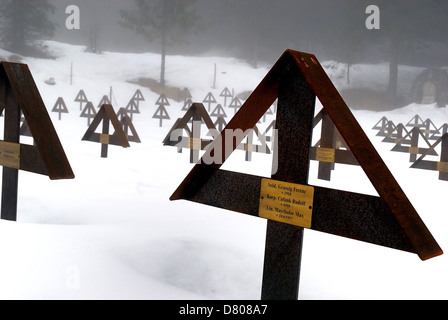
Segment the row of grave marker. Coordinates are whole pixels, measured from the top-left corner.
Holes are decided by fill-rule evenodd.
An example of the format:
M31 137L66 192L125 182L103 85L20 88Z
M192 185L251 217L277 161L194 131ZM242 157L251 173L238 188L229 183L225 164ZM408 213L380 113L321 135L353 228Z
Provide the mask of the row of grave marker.
M217 126L219 118L214 124L202 103L193 103L182 118L177 119L177 120L167 134L163 141L163 146L174 146L178 148L178 152L181 153L183 148L190 149L190 163L196 163L199 159L199 151L204 150L213 142L213 138L201 138L201 123L205 124L209 133L214 136L223 130ZM318 179L331 181L331 171L334 170L336 163L349 165L359 165L355 158L323 108L314 118L313 125L313 130L321 122L321 137L311 148L311 160L319 161L318 174ZM274 119L263 132L255 125L247 134L245 139L235 149L246 151L245 161L251 161L251 152L272 154L274 146L276 127L276 122ZM253 140L255 135L260 144L255 144ZM266 144L271 141L271 148ZM178 133L182 132L182 136ZM183 135L184 131L187 135Z
M211 165L201 161L197 163L171 196L169 200L187 200L268 219L266 236L261 299L297 299L303 243L303 233L306 228L415 253L424 261L444 253L441 249L355 119L315 56L287 49L244 105L242 110L228 124L228 129L246 131L254 127L277 97L279 101L275 125L278 130L276 138L278 167L270 179L224 170L220 167L245 137L239 137L230 150L223 153L219 165ZM2 189L2 219L5 203L12 206L9 211L14 219L17 206L17 173L19 169L48 175L53 179L75 178L30 72L26 66L1 62L0 70L0 108L5 110L4 139L1 143L0 164L4 167ZM344 148L352 152L378 192L379 197L308 185L309 160L314 149L316 159L325 164L336 163L336 151ZM125 147L129 145L111 104L103 104L88 129L83 139L98 142L105 146L115 142ZM300 218L306 212L311 220L305 225L301 219L296 225L283 217L265 216L267 211L275 211L262 205L270 193L280 196L273 205L278 208L288 202L297 202L297 212L290 212ZM27 146L19 143L20 114L22 110L37 145ZM322 134L318 143L312 145L312 132L318 122L322 122ZM202 116L203 106L195 104L196 109L189 109L193 119ZM322 102L323 110L314 116L316 97ZM223 130L213 144L226 140L227 130ZM285 197L285 187L299 191L292 197ZM182 131L189 120L185 117L177 122ZM103 129L101 133L94 133L101 123ZM109 135L111 121L115 132ZM213 152L212 148L207 150L207 157Z
M218 104L211 110L211 105L218 102L210 91L204 99L203 102L208 104L208 111L212 113L210 115L217 118L216 125L218 130L222 130L227 123L224 119L228 117L222 105L223 104ZM81 117L87 118L87 125L89 126L96 114L96 110L92 102L88 100L84 91L80 89L74 101L80 103ZM155 103L158 107L153 115L153 119L159 119L159 127L163 127L163 120L171 120L166 107L170 105L169 101L165 95L161 94ZM145 100L140 90L138 89L125 108L130 115L131 120L133 120L133 113L140 113L139 106L139 102ZM226 87L219 96L224 97L224 107L226 107L228 98L230 98L231 102L228 107L234 109L234 115L239 109L243 103L239 97L234 97L234 94ZM52 112L57 112L60 121L63 113L70 113L63 98L59 97L53 107ZM190 108L193 103L189 90L185 88L182 95L185 101L181 110L186 111ZM110 98L106 95L104 95L97 107L98 109L105 104L111 104ZM274 114L275 112L276 104L274 104L274 113L270 108L263 117L263 122L265 122L268 114Z
M83 90L80 90L76 97L74 101L80 103L80 110L82 111L80 117L88 118L87 125L89 126L91 121L97 114L96 110L92 102L88 100ZM145 100L140 90L138 89L133 96L125 108L126 112L130 114L130 118L132 119L134 113L140 113L139 108L139 102ZM58 119L61 120L62 113L69 113L66 103L62 97L58 97L58 98L52 109L52 112L58 113ZM103 105L107 104L111 104L110 98L106 95L104 95L99 104L97 108L100 109ZM83 106L84 102L85 104L84 109Z
M382 142L391 143L395 143L395 146L390 151L409 153L409 161L412 162L411 168L415 168L435 171L439 171L439 180L448 181L448 122L437 128L430 119L423 121L419 115L415 115L406 125L400 123L396 125L385 117L383 117L376 123L372 129L378 130L377 136L384 137ZM440 144L441 148L440 155L439 161L435 161L427 160L426 157L431 156L439 156L436 149ZM424 147L419 146L422 140ZM432 144L430 140L436 140ZM406 127L411 127L410 131Z

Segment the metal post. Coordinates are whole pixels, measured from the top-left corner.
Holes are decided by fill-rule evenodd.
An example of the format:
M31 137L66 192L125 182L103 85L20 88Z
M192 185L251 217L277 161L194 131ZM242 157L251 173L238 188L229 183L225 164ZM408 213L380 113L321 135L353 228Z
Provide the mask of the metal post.
M274 159L277 169L272 175L272 179L280 180L300 184L307 184L315 103L315 95L303 77L296 73L292 73L282 78L279 89L279 93L276 124L278 131L278 137L276 141L277 159ZM268 220L261 300L297 300L298 294L303 236L303 228L293 226Z
M3 166L2 187L1 216L2 219L16 221L17 219L18 182L18 169ZM4 118L5 118L4 125L4 141L15 143L19 143L20 131L20 121L21 113L18 104L14 98L11 87L7 85L6 88Z
M103 124L102 131L103 135L108 136L109 134L109 120L107 117L105 112L104 111ZM101 157L103 158L107 158L108 154L108 147L109 141L106 141L101 143ZM108 143L105 143L106 142Z

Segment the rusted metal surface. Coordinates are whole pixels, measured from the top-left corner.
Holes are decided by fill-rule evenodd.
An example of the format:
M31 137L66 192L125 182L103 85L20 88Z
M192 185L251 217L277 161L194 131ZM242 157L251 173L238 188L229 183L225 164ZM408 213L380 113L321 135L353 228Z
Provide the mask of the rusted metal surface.
M213 141L209 139L201 139L201 125L203 120L209 130L216 130L215 126L202 103L193 103L182 118L177 119L175 123L166 136L163 141L163 145L168 146L177 146L181 152L183 147L190 149L190 163L196 163L199 159L199 151L204 150L206 146ZM183 130L187 131L188 137L184 137L179 135ZM187 126L190 121L192 121L191 129ZM172 136L176 136L177 139L172 140Z
M410 252L415 252L403 231L390 213L387 204L379 197L314 186L315 190L313 212L312 230L323 232L383 246ZM258 216L259 196L262 177L223 170L210 169L207 181L200 185L192 184L191 188L197 188L197 192L187 197L188 200L215 207L242 213L253 216Z
M212 155L215 148L222 148L220 160L208 166L201 162L194 167L171 197L172 200L179 199L193 200L205 192L205 186L231 153L226 152L224 144L219 145L219 141L225 141L227 129L234 130L239 129L246 130L253 127L279 95L279 87L287 85L282 79L304 78L306 83L317 96L356 160L363 169L378 193L380 200L372 200L372 197L360 195L354 196L349 193L341 192L329 202L324 201L319 209L314 210L312 229L328 232L332 223L338 225L341 221L340 216L348 216L343 231L335 230L330 232L366 241L416 253L423 261L443 253L441 249L398 184L324 71L314 55L287 50L223 131L220 138L215 140L208 152ZM310 160L310 141L293 138L297 136L304 137L303 131L312 131L312 119L309 125L293 128L289 119L282 119L280 124L278 118L276 123L279 134L283 131L291 140L284 139L285 146L279 145L278 148L288 148L292 153L291 157L284 156L279 152L278 164L282 163L277 174L286 181L300 181L307 176L308 165L296 166L290 158L297 157ZM241 202L234 198L237 195L228 188L223 189L228 195L227 200L233 203L231 210L246 211L246 204L251 188L244 192ZM358 213L367 210L372 223L366 227L374 231L375 236L365 236L365 223ZM348 207L344 200L343 194L348 194L356 202ZM218 187L211 191L213 196L218 197ZM293 109L301 107L290 103L287 108ZM234 150L244 137L235 142L233 146ZM391 241L391 229L397 239ZM359 209L364 204L371 209ZM378 214L371 213L372 210L380 210ZM387 208L386 219L382 213ZM246 189L238 187L238 193ZM224 202L220 201L221 207L225 207ZM338 212L332 214L327 211ZM251 196L258 197L257 193ZM380 219L375 223L375 219Z
M443 180L448 181L448 133L446 133L436 141L421 157L414 162L411 168L423 169L428 170L439 171L439 180ZM433 155L435 148L441 143L441 148L440 161L435 161L425 160L426 155Z
M276 123L277 136L275 140L272 179L306 185L308 180L310 158L316 157L316 150L311 146L313 128L320 119L323 123L323 132L320 147L335 148L335 137L337 131L352 155L350 160L353 164L358 163L364 170L381 197L376 197L318 187L314 187L313 215L311 229L415 253L423 260L442 254L442 251L393 177L314 56L288 50L275 65L219 136L214 140L202 159L192 170L169 199L185 199L259 217L259 198L262 178L254 176L221 170L220 167L241 142L244 136L232 140L233 144L229 150L227 135L238 129L245 131L253 127L278 96L278 106ZM297 299L303 237L303 228L268 220L266 238L262 291L262 299ZM316 94L325 109L314 120L314 108ZM336 156L329 162L325 171L330 172ZM216 160L211 164L206 164L205 158Z
M316 96L301 75L290 70L284 73L279 82L276 122L277 136L275 140L275 151L271 179L290 182L298 184L308 184L308 169L312 138L314 111ZM274 221L268 220L266 237L262 292L262 300L281 300L298 298L298 292L303 242L303 228L297 227Z
M331 179L331 171L334 170L336 163L351 165L359 165L350 150L348 150L345 142L336 129L328 114L327 114L323 108L314 118L314 127L321 121L321 138L311 150L311 159L314 160L319 161L318 174L319 179L330 181ZM346 150L340 148L345 146Z
M103 104L85 133L82 139L83 140L94 142L99 142L102 144L101 149L101 157L106 158L108 153L108 144L120 146L124 148L130 147L126 134L123 130L122 126L114 110L112 105L108 104ZM102 122L102 133L94 132L97 128ZM110 122L114 130L113 134L109 134Z
M1 62L0 76L5 83L4 86L10 86L12 96L17 105L23 113L38 150L38 153L42 160L35 167L28 161L21 169L38 173L47 174L52 179L73 179L74 175L65 153L50 118L30 71L27 65L15 63ZM44 164L45 170L42 170L42 163ZM9 120L5 118L5 122Z
M428 152L432 155L437 156L437 152L430 148L431 144L424 134L419 128L416 126L411 130L401 139L397 140L396 145L390 150L400 152L409 153L410 155L409 162L415 162L418 154L423 154ZM419 138L423 139L427 147L423 148L419 147Z
M18 181L18 173L20 166L20 159L18 165L5 165L8 163L3 163L2 184L1 218L6 220L15 221L17 217ZM14 145L18 145L20 140L20 121L21 113L10 84L5 82L5 77L2 77L5 88L4 119L5 119L3 140ZM10 158L16 158L14 155Z
M48 176L52 179L72 179L74 175L47 111L27 65L7 62L0 62L0 113L4 113L4 133L3 138L0 142L0 163L3 167L2 179L1 218L13 221L17 221L18 179L19 169ZM20 125L22 112L24 116L24 124L28 124L29 133L34 139L34 145L20 144L20 138L21 130Z

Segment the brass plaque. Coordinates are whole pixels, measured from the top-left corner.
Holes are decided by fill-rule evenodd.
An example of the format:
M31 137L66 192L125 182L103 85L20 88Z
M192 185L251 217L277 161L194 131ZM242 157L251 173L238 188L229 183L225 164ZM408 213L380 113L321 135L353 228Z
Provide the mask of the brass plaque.
M100 142L101 144L105 144L108 145L110 141L110 137L109 134L100 134Z
M335 162L335 151L337 150L330 148L317 148L316 151L316 160L320 162L333 163Z
M244 146L244 150L248 152L254 152L256 149L254 145L250 144L245 144Z
M202 142L200 138L189 138L189 148L195 150L201 150L202 144Z
M412 154L416 155L419 154L419 150L420 151L418 147L409 147L409 153Z
M437 171L445 173L448 173L448 162L438 162L437 165Z
M306 228L311 228L312 214L314 194L314 187L267 179L262 179L259 206L259 215L260 217Z
M18 143L13 143L4 141L0 141L0 165L2 166L11 168L16 169L20 169L20 144Z

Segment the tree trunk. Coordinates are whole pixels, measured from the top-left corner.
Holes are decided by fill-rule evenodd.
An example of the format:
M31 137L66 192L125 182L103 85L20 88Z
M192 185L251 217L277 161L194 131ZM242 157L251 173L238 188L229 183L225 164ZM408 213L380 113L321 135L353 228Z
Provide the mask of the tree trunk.
M169 5L166 1L163 1L162 4L163 8L162 9L162 18L161 39L161 47L162 45L161 52L161 66L160 83L164 88L165 84L165 72L166 50L166 35L168 24L167 24Z
M163 30L162 35L162 44L161 63L161 67L160 80L160 84L163 86L165 86L165 70L166 52L166 44L165 33Z
M389 81L386 95L387 103L394 107L398 103L397 102L398 72L399 54L400 42L398 37L391 37L391 57L389 69Z

